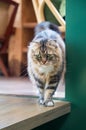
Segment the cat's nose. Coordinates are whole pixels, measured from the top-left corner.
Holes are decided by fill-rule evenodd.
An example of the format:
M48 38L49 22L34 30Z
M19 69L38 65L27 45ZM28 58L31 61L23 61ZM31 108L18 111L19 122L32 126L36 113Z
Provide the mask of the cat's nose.
M42 63L45 64L46 63L46 59L42 59Z
M47 61L42 61L43 64L47 63L45 62Z

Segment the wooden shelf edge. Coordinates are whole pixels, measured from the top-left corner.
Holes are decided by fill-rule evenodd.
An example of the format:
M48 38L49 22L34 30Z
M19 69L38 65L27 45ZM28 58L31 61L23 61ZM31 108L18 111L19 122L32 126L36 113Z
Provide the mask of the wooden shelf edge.
M8 129L17 130L21 130L22 128L22 130L26 129L24 130L29 130L37 127L48 122L57 118L66 114L70 113L70 108L71 110L70 104L69 102L59 101L55 101L55 106L53 107L44 107L40 105L38 105L38 99L36 98L23 97L9 96L0 96L0 100L5 101L5 102L4 101L2 105L0 102L0 107L4 108L3 107L4 103L9 104L7 105L8 107L4 109L6 110L0 110L1 115L0 118L2 126L1 124L0 126L0 130L10 130ZM9 114L8 112L9 109ZM10 103L9 101L10 99Z
M30 22L32 23L28 22L24 22L26 23L23 23L23 27L26 28L33 28L38 24L35 22Z
M23 27L26 28L34 28L37 24L37 22L25 22L24 24L23 22ZM61 32L65 32L65 27L63 26L59 26L59 28Z

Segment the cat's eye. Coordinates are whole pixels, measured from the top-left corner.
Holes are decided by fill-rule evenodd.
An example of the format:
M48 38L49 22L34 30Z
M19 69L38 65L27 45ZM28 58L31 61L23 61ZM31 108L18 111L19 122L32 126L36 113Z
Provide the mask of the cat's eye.
M42 58L40 54L39 54L35 55L35 56L37 60L41 60L41 58Z
M54 57L55 56L51 54L47 54L47 58L48 60L52 60Z

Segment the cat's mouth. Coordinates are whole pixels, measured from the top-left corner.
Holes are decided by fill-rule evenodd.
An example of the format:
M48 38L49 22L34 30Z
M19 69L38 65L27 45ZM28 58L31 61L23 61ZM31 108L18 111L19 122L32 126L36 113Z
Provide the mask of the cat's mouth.
M39 68L39 72L41 73L45 73L46 74L52 72L54 69L55 68L51 65L47 66L43 65L40 67Z

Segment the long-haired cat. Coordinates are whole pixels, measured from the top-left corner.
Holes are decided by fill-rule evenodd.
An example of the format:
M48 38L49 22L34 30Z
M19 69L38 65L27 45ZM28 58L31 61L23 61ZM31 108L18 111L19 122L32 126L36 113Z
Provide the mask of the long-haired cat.
M35 27L35 35L33 39L28 48L28 72L31 80L37 87L39 91L39 103L46 106L54 106L54 101L53 103L52 97L58 86L60 82L64 80L65 68L65 46L64 42L61 37L60 34L58 27L58 26L52 23L48 22L43 22L39 24Z

